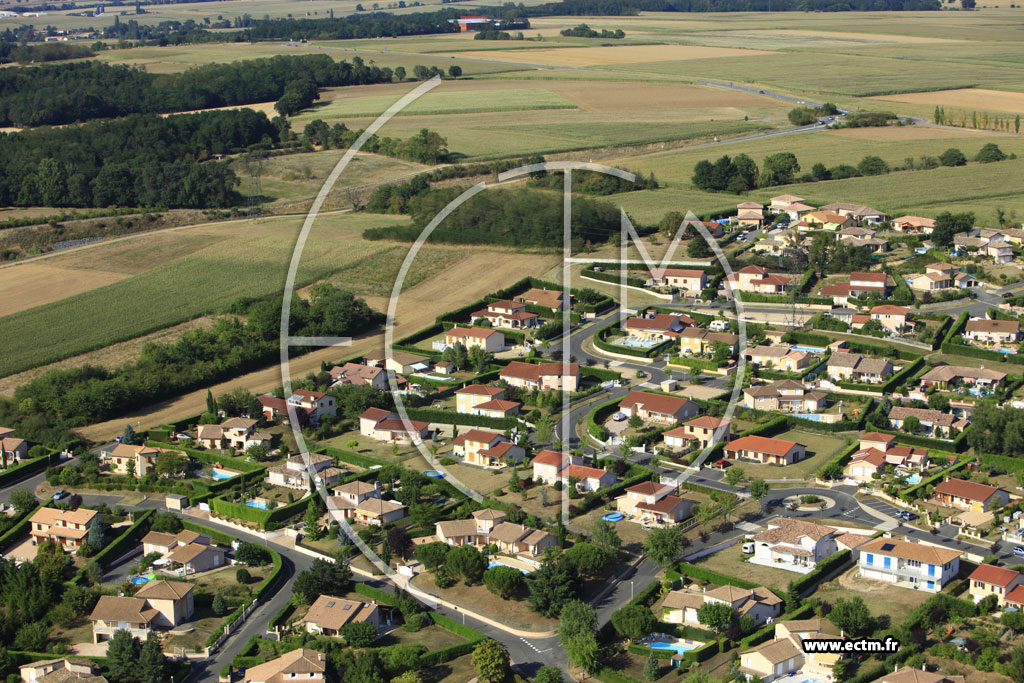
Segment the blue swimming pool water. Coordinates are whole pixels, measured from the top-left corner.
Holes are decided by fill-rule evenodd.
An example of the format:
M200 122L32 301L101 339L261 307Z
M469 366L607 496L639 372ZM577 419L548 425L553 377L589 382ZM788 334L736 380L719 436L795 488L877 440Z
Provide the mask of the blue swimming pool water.
M696 648L696 645L689 645L680 643L655 642L648 645L648 649L661 650L673 650L680 654L682 654L688 651Z
M824 348L811 346L801 345L794 345L793 348L799 350L805 351L813 353L822 353L826 350Z
M211 477L216 480L224 480L229 479L239 474L234 472L229 473L222 470L214 469L211 473Z
M507 564L500 561L495 560L491 560L488 565L488 569L498 566L505 566L510 567L512 566ZM524 574L529 574L531 571L518 567L511 567L517 570Z
M918 474L914 474L907 477L905 481L909 484L918 484L921 480L921 476Z
M605 514L601 518L606 521L615 522L621 521L624 517L623 513L614 512Z
M661 342L657 340L643 341L628 338L621 340L621 345L628 347L647 348L655 346Z
M268 508L266 503L261 501L250 500L245 503L245 505L251 507L263 510L267 510Z
M439 479L444 478L444 473L434 470L426 470L422 473L426 475L426 476Z
M822 420L821 414L811 413L800 413L792 415L795 417L808 420L817 422Z
M136 585L142 585L148 582L150 578L142 576L133 578L129 581Z

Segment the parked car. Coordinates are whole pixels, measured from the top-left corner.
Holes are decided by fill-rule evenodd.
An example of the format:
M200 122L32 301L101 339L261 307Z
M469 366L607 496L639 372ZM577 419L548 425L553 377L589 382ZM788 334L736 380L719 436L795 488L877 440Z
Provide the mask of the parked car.
M754 542L747 542L742 545L741 551L745 554L754 554Z
M58 501L68 497L70 494L65 490L62 489L57 491L53 495L53 500Z
M1015 546L1013 550L1013 554L1020 556L1024 556L1024 547L1020 546Z
M613 417L613 421L619 422L624 421L628 419L627 415L623 412L617 412Z

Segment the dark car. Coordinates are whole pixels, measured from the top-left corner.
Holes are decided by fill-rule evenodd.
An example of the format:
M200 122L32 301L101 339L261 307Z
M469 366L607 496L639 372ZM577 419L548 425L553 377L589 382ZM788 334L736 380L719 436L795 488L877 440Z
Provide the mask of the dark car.
M68 497L70 494L65 490L62 489L57 491L53 495L53 500L58 501Z

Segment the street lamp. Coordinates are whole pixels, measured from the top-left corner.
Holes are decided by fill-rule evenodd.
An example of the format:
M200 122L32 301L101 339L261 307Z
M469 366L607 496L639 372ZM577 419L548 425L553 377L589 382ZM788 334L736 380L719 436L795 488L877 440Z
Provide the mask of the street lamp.
M630 584L631 588L631 601L634 597L634 581L631 580Z

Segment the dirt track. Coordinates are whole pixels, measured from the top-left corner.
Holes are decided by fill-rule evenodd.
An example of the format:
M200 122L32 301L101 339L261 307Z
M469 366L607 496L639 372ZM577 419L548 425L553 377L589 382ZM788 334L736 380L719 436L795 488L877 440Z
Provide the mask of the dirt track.
M559 255L518 254L496 251L482 251L461 261L453 267L402 293L397 312L396 339L432 324L437 315L475 300L490 292L513 283L530 274L540 276L561 260ZM108 421L81 428L78 432L92 441L109 440L123 431L125 424L140 422L144 428L197 414L205 410L207 386L187 394ZM290 360L292 378L301 378L310 372L319 370L321 361L335 361L383 347L383 332L354 340L352 347L321 349ZM216 397L242 386L259 395L283 384L279 364L209 387ZM368 297L368 302L377 310L386 311L388 297Z

